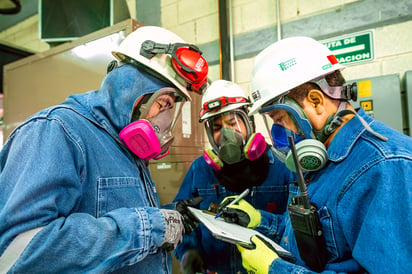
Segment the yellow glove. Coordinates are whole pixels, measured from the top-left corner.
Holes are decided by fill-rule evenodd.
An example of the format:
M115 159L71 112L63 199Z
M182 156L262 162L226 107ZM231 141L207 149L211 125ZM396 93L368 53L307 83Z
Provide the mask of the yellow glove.
M278 254L274 251L272 247L266 241L260 237L254 234L251 239L252 243L256 245L254 249L250 249L243 247L238 244L237 247L242 257L242 266L246 269L248 273L265 274L269 273L269 268L273 261L279 258Z
M221 212L221 217L223 217L226 222L232 223L236 223L244 227L254 228L260 224L261 220L261 216L260 211L256 209L249 203L246 200L242 199L238 202L232 205L226 206L238 196L228 196L222 201L221 205L224 206Z

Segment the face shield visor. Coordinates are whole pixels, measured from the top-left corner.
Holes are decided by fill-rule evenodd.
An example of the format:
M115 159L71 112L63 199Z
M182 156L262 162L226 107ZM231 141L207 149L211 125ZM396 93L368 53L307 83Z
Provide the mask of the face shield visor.
M160 146L160 151L159 156L154 157L154 159L159 159L165 156L169 153L169 148L173 141L174 140L173 133L176 123L181 113L183 105L186 100L181 96L178 93L174 88L163 88L151 95L147 102L143 102L139 108L140 114L138 119L143 119L149 122L155 133Z
M303 171L314 171L320 169L324 164L327 158L326 150L323 144L316 139L310 122L301 108L295 101L287 97L282 97L276 102L264 107L259 111L263 116L265 124L273 144L273 150L275 154L290 170L295 171L293 159L288 139L288 136L292 136L297 150L299 160Z
M208 118L205 121L205 127L209 141L213 149L222 160L228 164L233 164L239 162L245 158L244 151L245 144L246 144L253 131L247 115L242 109L235 109L218 114Z

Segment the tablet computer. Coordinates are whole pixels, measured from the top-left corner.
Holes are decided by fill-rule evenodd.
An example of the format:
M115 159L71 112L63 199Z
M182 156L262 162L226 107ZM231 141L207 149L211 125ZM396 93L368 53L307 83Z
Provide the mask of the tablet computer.
M289 261L294 262L296 259L291 253L272 240L261 233L255 230L243 227L239 225L225 222L222 218L215 219L215 214L207 211L197 209L192 207L188 207L195 217L203 224L204 224L214 237L220 240L230 243L234 244L238 244L246 248L251 249L255 247L250 238L254 235L258 235L268 242L278 254L282 258Z

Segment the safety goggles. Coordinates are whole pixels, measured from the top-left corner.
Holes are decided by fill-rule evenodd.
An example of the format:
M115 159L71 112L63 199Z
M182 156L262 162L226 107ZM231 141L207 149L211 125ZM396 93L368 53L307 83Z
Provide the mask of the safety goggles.
M288 139L288 136L292 136L296 144L305 139L313 139L314 137L310 122L299 105L293 100L287 97L283 96L271 102L271 104L265 106L259 111L263 116L266 128L271 138L274 149L278 152L278 155L282 155L285 157L290 150Z
M269 119L272 123L274 123L268 113L271 112L278 110L284 110L290 118L294 125L298 134L302 135L306 138L311 138L312 127L309 121L306 116L303 113L292 106L288 104L279 103L279 104L270 105L263 108L259 111L261 114L265 114L264 116L269 118ZM293 129L288 129L291 130Z

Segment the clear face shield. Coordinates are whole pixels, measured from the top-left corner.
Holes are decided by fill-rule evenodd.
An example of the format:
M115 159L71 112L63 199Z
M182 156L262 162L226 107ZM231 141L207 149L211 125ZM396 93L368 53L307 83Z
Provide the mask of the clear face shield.
M205 121L206 132L213 149L223 161L229 164L237 163L244 159L244 154L243 149L249 138L253 132L246 113L239 109L233 110L216 115L209 118Z
M141 105L139 109L141 113L139 118L149 121L155 132L161 147L160 155L154 159L159 159L167 155L170 147L174 139L173 134L172 134L182 109L185 99L177 93L175 89L171 88L163 88L150 96L149 100Z
M327 158L326 150L321 142L317 141L313 133L311 124L301 108L295 101L287 97L282 97L277 101L267 106L263 107L260 111L263 116L265 124L272 141L274 153L281 161L285 163L290 170L295 171L294 163L288 138L288 136L292 136L298 153L299 160L304 171L314 171L320 169L324 164Z

